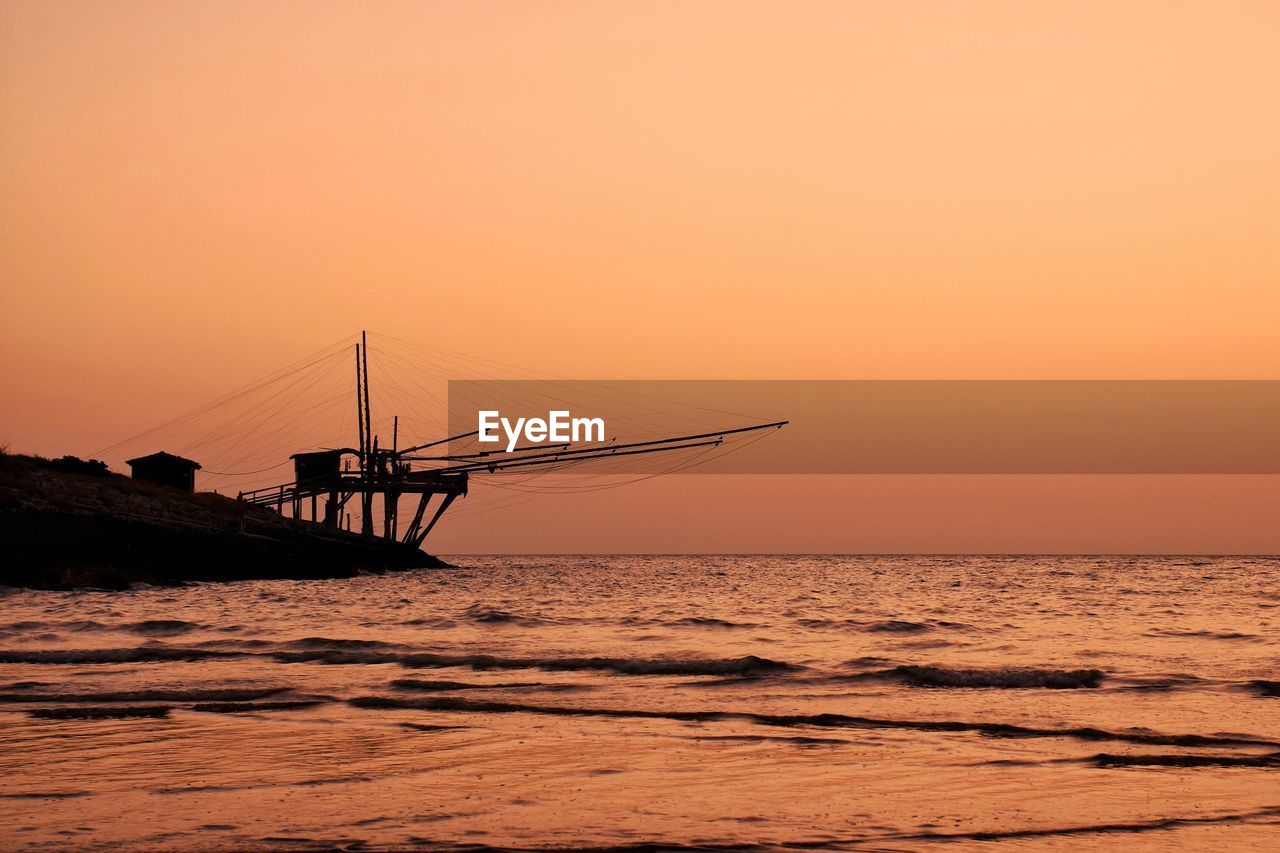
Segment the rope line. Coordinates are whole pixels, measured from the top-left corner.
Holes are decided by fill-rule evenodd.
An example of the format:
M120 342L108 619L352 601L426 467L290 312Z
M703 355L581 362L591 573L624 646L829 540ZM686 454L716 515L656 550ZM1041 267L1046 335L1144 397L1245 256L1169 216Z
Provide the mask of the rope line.
M116 464L134 455L166 449L196 458L202 463L201 477L225 490L250 490L276 485L291 453L356 446L357 423L352 375L356 335L349 335L231 392L100 450L95 456ZM464 399L450 399L448 381L461 379L539 381L536 386L512 385L510 399L533 410L569 409L568 396L606 401L621 411L608 417L612 439L640 440L672 435L674 423L695 424L702 428L724 426L724 416L759 422L758 416L669 400L603 381L577 380L383 334L368 333L374 431L382 447L390 448L394 416L399 416L400 448L439 440L449 435L449 417L475 417ZM688 470L739 451L771 433L725 436L717 445L670 450L671 456L610 456L589 460L568 458L533 467L492 472L482 469L471 472L475 486L465 504L455 505L449 517L473 517L507 509L541 497L605 491ZM463 453L484 447L473 435L449 448ZM359 505L351 504L353 525L359 520ZM379 498L373 511L382 512Z

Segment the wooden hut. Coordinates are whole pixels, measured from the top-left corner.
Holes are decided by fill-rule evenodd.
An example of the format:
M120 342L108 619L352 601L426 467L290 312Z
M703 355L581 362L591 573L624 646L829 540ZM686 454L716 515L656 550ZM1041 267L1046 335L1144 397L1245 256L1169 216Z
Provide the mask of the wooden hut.
M162 451L126 461L131 468L131 474L134 479L191 492L195 491L195 471L201 469L201 465L195 461Z

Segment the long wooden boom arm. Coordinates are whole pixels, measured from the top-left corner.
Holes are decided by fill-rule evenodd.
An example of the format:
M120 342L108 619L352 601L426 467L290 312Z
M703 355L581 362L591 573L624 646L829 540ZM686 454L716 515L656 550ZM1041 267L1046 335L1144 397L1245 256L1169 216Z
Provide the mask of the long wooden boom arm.
M556 462L579 462L614 456L623 456L707 446L721 443L725 436L785 426L790 421L781 421L760 425L652 440L573 450L568 450L523 456L507 461L492 460L469 462L432 470L436 473L458 473L474 471L493 471L535 463L548 464ZM715 439L711 441L700 441L704 439Z
M421 450L447 443L452 441L479 435L479 430L474 431L450 437L433 442L409 447L398 451L398 455L402 457L408 454Z

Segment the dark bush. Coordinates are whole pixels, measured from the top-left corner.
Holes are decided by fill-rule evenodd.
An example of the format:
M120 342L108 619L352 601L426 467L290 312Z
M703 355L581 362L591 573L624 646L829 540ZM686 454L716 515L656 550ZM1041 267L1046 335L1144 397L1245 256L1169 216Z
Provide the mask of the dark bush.
M75 456L67 455L59 459L46 461L44 466L56 471L106 477L110 474L107 463L97 459L84 460Z

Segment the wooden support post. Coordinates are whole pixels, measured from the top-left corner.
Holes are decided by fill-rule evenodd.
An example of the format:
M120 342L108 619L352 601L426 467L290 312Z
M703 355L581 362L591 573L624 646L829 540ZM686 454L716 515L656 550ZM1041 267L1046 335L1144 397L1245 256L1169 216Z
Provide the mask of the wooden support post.
M384 497L387 502L385 527L384 534L386 539L395 540L398 536L398 510L400 493L390 488ZM400 472L400 465L397 452L398 442L398 414L393 419L393 441L392 450L389 460L390 469L387 474L393 483L399 480Z
M430 493L422 493L419 503L411 522L406 531L403 541L407 544L413 540L417 533L421 524L425 511L429 503L431 495Z
M374 493L372 487L378 478L377 474L378 464L378 443L376 437L372 441L369 463L364 471L365 490L362 495L362 519L361 532L365 535L374 535L373 505Z
M443 502L437 509L431 520L427 525L412 543L415 548L420 547L422 543L443 514L457 496L456 492L445 495Z

